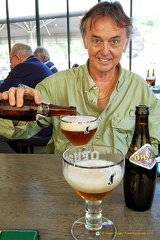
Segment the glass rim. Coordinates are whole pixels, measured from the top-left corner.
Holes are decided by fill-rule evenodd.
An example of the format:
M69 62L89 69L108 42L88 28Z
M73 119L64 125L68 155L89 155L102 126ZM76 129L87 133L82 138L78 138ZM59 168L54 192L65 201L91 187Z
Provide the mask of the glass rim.
M76 124L89 123L97 121L99 119L97 117L90 115L78 115L76 116L81 116L84 117L82 116L89 117L95 118L93 120L85 121L74 122L65 120L63 120L63 118L68 117L74 117L69 115L67 116L63 116L61 119L62 122L71 123L72 124Z
M120 164L125 160L125 156L124 152L117 148L111 146L105 145L89 144L85 144L87 145L73 146L72 147L65 150L62 155L63 159L63 161L72 166L85 169L96 169L109 168ZM98 166L82 166L75 163L73 163L69 161L66 159L65 159L64 155L68 152L74 148L79 148L81 147L82 148L87 146L105 147L110 148L117 150L117 152L118 152L122 155L122 159L117 162L110 165Z

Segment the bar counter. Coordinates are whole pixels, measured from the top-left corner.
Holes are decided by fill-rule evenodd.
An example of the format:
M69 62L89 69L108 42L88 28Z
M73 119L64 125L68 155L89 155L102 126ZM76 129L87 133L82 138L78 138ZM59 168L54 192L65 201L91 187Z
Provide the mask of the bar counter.
M39 230L40 236L40 240L72 240L70 229L73 222L85 214L85 207L84 200L80 197L75 192L67 183L64 179L62 172L62 155L42 154L0 154L0 229L35 229ZM118 231L116 240L160 240L160 179L157 178L156 190L153 204L150 210L142 212L137 212L130 210L125 206L123 192L123 187L122 183L113 190L103 201L103 216L107 217L115 223Z

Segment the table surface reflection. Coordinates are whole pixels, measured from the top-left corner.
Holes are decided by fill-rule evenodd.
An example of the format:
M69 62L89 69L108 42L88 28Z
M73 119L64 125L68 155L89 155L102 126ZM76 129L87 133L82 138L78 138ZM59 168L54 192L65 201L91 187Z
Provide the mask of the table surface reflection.
M85 207L84 202L64 180L62 172L62 155L42 154L0 154L0 221L1 229L38 229L40 233L40 240L64 240L72 240L70 229L73 222L84 215ZM116 240L160 240L160 178L157 179L156 191L153 204L150 210L142 212L137 212L130 210L125 206L123 194L123 188L122 183L108 196L103 201L103 215L111 219L116 224L118 231Z

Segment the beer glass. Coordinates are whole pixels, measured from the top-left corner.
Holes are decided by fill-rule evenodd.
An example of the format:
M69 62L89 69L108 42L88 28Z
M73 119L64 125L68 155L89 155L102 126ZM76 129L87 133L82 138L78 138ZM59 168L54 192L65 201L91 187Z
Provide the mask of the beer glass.
M146 77L146 82L147 82L149 87L152 87L151 83L155 80L154 79L153 77Z
M113 147L102 145L88 145L75 146L67 150L63 154L63 174L65 179L72 188L85 200L86 208L86 212L85 217L83 217L74 222L71 229L71 233L74 239L83 240L89 239L104 240L102 239L108 240L115 239L117 230L114 223L110 220L108 218L102 217L102 209L101 207L103 198L104 198L119 184L123 177L124 173L124 161L125 157L123 153L119 150Z
M68 139L72 144L77 146L87 144L88 142L92 137L95 133L97 129L98 125L98 120L96 117L88 115L89 116L81 115L78 115L74 116L65 116L61 118L61 129L66 138L68 138Z

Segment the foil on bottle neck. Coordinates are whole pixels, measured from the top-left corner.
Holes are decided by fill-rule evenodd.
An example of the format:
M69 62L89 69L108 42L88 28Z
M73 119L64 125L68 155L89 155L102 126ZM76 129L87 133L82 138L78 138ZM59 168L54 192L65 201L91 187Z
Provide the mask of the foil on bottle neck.
M37 113L36 120L42 119L48 116L49 114L49 108L50 110L49 105L51 105L47 102L43 101L42 102L39 106L38 104Z

